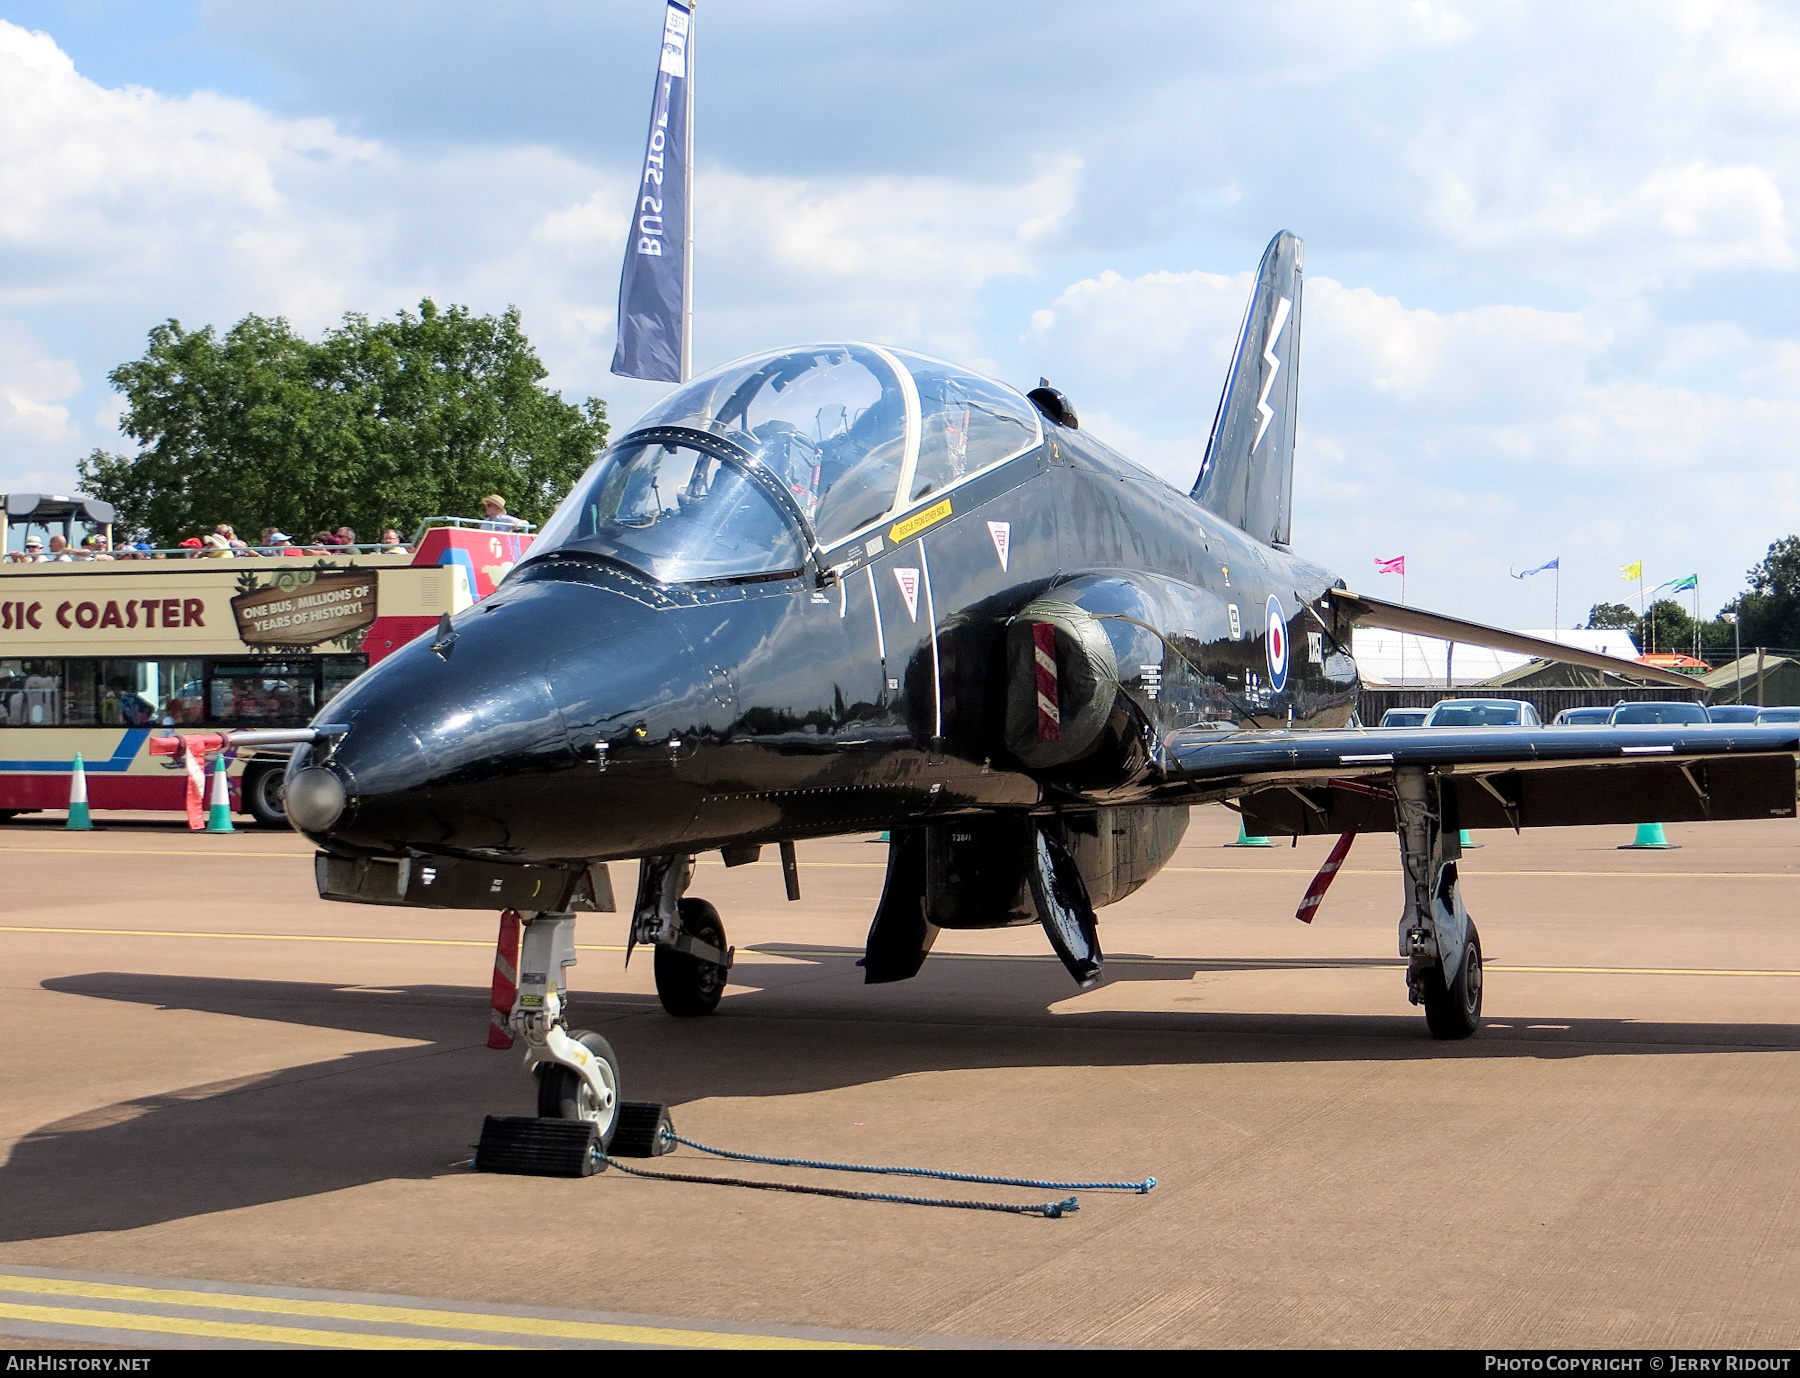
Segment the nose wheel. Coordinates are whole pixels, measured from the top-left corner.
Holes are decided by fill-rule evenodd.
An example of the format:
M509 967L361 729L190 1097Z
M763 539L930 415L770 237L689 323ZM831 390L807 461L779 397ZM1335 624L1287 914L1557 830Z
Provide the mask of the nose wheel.
M592 1031L577 1031L570 1037L593 1054L596 1076L591 1080L563 1064L541 1063L537 1066L537 1113L539 1118L593 1122L603 1152L609 1146L618 1124L620 1105L620 1074L618 1060L606 1039Z
M655 985L664 1010L675 1017L694 1017L712 1013L719 1003L728 980L730 954L724 928L716 909L705 900L685 898L679 902L680 930L671 943L658 942L654 958Z

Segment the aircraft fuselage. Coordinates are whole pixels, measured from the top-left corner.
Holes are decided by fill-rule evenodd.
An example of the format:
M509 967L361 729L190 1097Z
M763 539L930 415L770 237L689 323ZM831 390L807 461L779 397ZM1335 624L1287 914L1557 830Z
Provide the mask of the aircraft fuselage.
M1210 723L1240 727L1343 727L1354 709L1358 685L1347 642L1307 607L1337 581L1326 570L1255 540L1081 432L1046 426L1043 443L780 577L659 585L622 564L570 554L531 561L441 638L425 637L376 666L319 715L319 726L345 728L328 754L301 750L294 770L319 760L344 783L343 813L312 833L336 852L391 855L412 850L515 860L622 858L915 824L968 811L1077 810L1147 801L1165 769L1160 745L1172 731ZM1028 768L1009 746L1008 697L1036 696L1008 656L1008 626L1043 599L1074 604L1103 629L1116 667L1094 744L1073 760Z

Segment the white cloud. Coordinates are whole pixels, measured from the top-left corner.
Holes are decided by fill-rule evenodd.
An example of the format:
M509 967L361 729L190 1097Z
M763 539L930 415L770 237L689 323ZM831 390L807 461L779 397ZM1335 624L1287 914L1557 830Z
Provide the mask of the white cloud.
M71 361L47 357L26 328L13 321L0 320L0 440L13 447L64 445L78 442L79 431L71 422L66 401L81 389L81 376Z
M715 18L701 128L696 361L703 365L784 341L843 334L910 344L1023 379L1048 373L1095 432L1186 486L1210 425L1258 245L1283 223L1309 239L1299 486L1301 547L1357 575L1370 555L1415 552L1414 598L1506 621L1510 599L1537 593L1505 580L1508 561L1563 553L1570 588L1587 559L1611 596L1610 565L1636 557L1702 565L1707 599L1727 596L1768 541L1800 525L1794 462L1800 394L1800 266L1790 205L1800 193L1800 15L1751 0L1527 0L1488 6L1409 0L1350 7L1293 2L1199 10L1152 0L1132 26L1096 20L1091 6L1044 0L1022 33L1014 10L889 2L833 14L835 63L820 67L814 5ZM609 376L618 265L641 130L643 82L607 85L591 111L537 72L593 63L637 20L578 7L528 16L471 4L361 25L349 50L338 40L348 5L322 11L211 6L215 44L263 25L261 55L308 95L291 116L245 99L92 82L49 37L0 23L0 311L13 323L0 343L0 486L21 466L65 472L90 443L116 444L104 376L165 316L224 325L255 309L316 332L350 308L382 315L430 294L490 312L516 301L558 387L606 396L626 421L663 390ZM515 102L445 102L446 69L524 92ZM1084 83L1046 88L1042 71L1079 50ZM954 51L931 36L955 20Z
M1615 329L1602 307L1573 313L1501 304L1441 314L1319 276L1306 284L1296 499L1296 546L1361 583L1372 556L1409 553L1414 593L1435 604L1518 624L1518 599L1534 595L1502 577L1509 562L1564 554L1565 579L1591 574L1610 599L1605 570L1643 555L1653 568L1702 570L1704 595L1721 601L1739 585L1743 547L1720 533L1800 522L1800 401L1788 395L1744 396L1611 376ZM1185 488L1195 472L1249 287L1248 276L1107 273L1073 284L1037 313L1027 342L1054 365L1090 429ZM1716 339L1687 346L1682 329L1661 327L1666 352L1717 352ZM1114 420L1122 416L1159 422L1147 436Z

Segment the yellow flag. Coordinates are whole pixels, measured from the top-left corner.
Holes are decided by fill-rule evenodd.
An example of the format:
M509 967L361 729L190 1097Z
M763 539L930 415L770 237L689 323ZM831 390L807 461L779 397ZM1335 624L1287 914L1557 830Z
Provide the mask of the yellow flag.
M1642 580L1642 564L1641 560L1621 567L1622 577L1627 580Z

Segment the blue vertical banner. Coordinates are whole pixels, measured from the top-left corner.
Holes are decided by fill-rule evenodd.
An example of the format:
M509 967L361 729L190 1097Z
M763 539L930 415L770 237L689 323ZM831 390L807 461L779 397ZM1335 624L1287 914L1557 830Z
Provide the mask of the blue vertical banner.
M690 111L693 13L690 6L669 0L646 148L621 275L617 345L611 371L621 376L678 383L686 379L691 236L690 209Z

